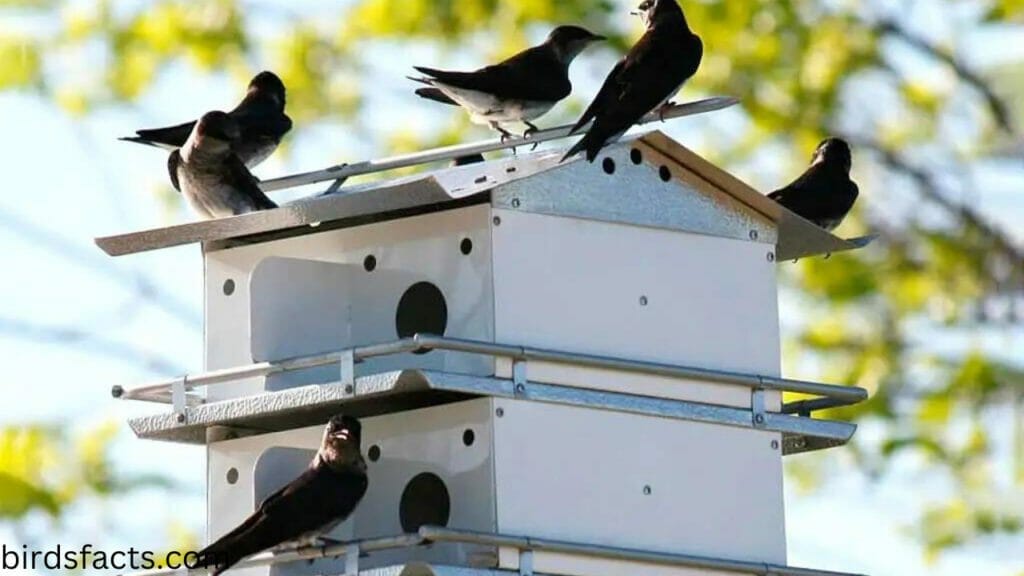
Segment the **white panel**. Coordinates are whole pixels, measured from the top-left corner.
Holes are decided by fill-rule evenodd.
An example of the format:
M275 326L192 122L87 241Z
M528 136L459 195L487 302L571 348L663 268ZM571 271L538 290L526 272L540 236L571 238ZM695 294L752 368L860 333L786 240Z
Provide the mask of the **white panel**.
M369 488L352 517L329 534L341 540L396 535L402 532L399 512L401 497L411 479L422 473L434 473L445 483L450 499L450 519L448 526L452 528L491 532L495 530L495 515L492 448L491 399L478 399L459 403L382 416L361 419L363 436L362 451L368 463ZM214 443L208 448L208 536L216 538L230 530L251 513L268 490L298 475L306 465L293 449L315 450L320 441L322 426L306 428ZM445 544L376 554L361 561L367 567L397 564L413 560L465 565L492 565L497 561L490 548L461 544ZM282 575L342 572L345 561L341 560L319 560L314 566L292 565L273 573ZM268 567L238 571L239 576L263 576L270 574ZM225 478L232 467L238 471L238 481L231 486ZM374 445L379 449L379 460L371 461L368 455ZM463 441L466 430L473 430L473 441L469 446ZM259 475L253 473L262 457Z
M339 294L333 304L335 312L349 305L355 318L364 318L363 331L352 340L355 345L396 339L394 316L397 300L406 287L397 285L404 278L433 282L444 293L448 308L448 336L493 340L493 308L490 254L490 208L482 205L352 228L336 230L212 252L206 255L206 369L215 369L251 363L253 359L250 342L250 275L260 262L269 257L300 259L345 265L357 275L351 297ZM400 367L423 367L464 373L493 374L493 360L457 353L433 352L424 356L406 355L377 360L360 366L360 370L380 371ZM253 379L247 382L210 387L207 398L215 400L263 391L263 379ZM293 281L290 293L314 292L319 300L330 300L331 291L301 288L296 285L322 273L310 268ZM362 268L366 255L376 257L376 270L368 273ZM474 245L469 255L462 254L459 244L468 237ZM223 286L231 279L234 291L226 296ZM281 285L287 285L288 278L280 278Z
M612 560L608 559L539 551L534 553L533 565L535 572L573 576L736 576L741 573L654 564ZM499 549L500 566L505 569L518 570L519 566L518 550L506 548Z
M623 547L784 564L786 559L781 452L771 444L781 439L777 433L578 408L502 399L495 404L504 409L503 417L495 419L495 467L499 532Z
M493 228L495 304L495 332L497 341L644 360L773 375L780 373L775 267L767 258L771 245L655 229L502 210L495 212L502 222ZM692 383L681 384L662 379L536 364L529 366L530 380L560 383L749 407L749 391L743 388Z

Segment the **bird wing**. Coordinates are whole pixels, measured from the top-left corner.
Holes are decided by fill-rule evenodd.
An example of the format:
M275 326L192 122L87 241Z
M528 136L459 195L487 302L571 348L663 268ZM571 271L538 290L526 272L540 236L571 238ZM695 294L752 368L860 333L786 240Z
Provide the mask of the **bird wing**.
M167 163L168 170L171 182L175 190L181 192L177 171L182 161L179 149L174 149L169 155Z
M472 90L494 95L502 99L531 100L548 102L561 100L570 94L572 88L565 69L557 60L547 47L542 45L525 50L499 63L470 72L447 71L424 67L413 67L418 71L442 83L459 89Z
M823 164L816 164L811 166L793 182L785 187L768 194L768 198L772 199L790 211L812 222L817 223L832 220L841 220L853 206L859 194L858 186L844 174L830 173Z
M136 131L136 136L132 137L124 137L120 140L128 141L160 147L173 148L177 148L183 145L190 135L195 124L195 120L174 126L152 129L142 129Z
M335 472L323 466L308 469L290 483L267 498L254 513L235 529L197 553L197 566L216 566L219 572L251 555L317 531L334 521L346 518L354 509L365 493L367 486L367 477L363 474Z
M238 191L248 197L256 208L261 210L277 208L279 206L265 195L259 185L259 180L255 177L235 154L229 154L225 161L226 165L231 181L235 184Z

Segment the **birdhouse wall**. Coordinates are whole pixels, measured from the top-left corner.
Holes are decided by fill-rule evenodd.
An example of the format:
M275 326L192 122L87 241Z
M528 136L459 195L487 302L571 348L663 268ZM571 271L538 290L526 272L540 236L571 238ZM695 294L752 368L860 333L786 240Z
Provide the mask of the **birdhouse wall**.
M725 557L760 562L785 563L785 546L781 459L778 433L592 409L497 398L482 398L453 404L363 419L362 449L368 464L369 490L353 516L329 535L339 539L376 537L414 531L424 524L665 552ZM209 445L209 537L216 538L250 514L264 497L297 475L307 464L320 440L320 426L215 443ZM488 547L440 544L429 547L376 553L360 562L365 568L421 561L454 565L514 569L518 558ZM615 576L641 573L688 574L693 571L636 565L537 552L533 563L536 572L585 576ZM343 572L344 560L322 560L254 570L250 574L291 576Z
M637 360L778 376L780 351L775 266L769 257L774 247L768 244L638 226L495 209L500 224L493 229L495 312L495 334L497 341ZM528 369L529 380L744 407L750 407L750 388L618 373L561 365L530 362ZM499 362L499 375L510 374L510 362ZM769 394L769 407L777 406L778 394Z
M444 335L493 341L493 295L490 250L490 208L481 205L363 226L329 231L211 252L206 254L206 366L212 369L338 350L349 347L391 341L418 331L427 333L443 318ZM407 354L371 360L356 367L359 375L393 369L422 368L474 374L493 374L493 359L440 351L427 354ZM337 381L337 367L304 371L210 388L208 398L218 400L313 383Z

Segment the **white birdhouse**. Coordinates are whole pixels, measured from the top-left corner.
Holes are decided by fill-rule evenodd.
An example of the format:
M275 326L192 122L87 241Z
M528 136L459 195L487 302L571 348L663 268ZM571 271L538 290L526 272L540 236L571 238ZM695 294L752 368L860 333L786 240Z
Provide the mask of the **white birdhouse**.
M853 436L852 424L808 418L813 410L862 400L863 390L781 379L776 262L857 248L864 242L841 240L786 210L657 131L610 147L593 165L578 161L559 165L557 153L528 154L343 189L266 212L99 240L108 253L121 254L191 242L204 243L207 373L124 391L122 397L173 403L173 410L130 422L139 437L208 444L209 538L217 538L247 516L262 498L299 473L318 444L321 427L331 413L346 412L361 418L371 488L353 516L330 535L361 546L357 554L244 568L251 574L313 574L395 567L389 574L559 574L574 576L635 574L810 573L787 569L782 477L782 455L839 445ZM782 391L804 392L816 398L783 405ZM385 540L400 534L415 534L420 547Z

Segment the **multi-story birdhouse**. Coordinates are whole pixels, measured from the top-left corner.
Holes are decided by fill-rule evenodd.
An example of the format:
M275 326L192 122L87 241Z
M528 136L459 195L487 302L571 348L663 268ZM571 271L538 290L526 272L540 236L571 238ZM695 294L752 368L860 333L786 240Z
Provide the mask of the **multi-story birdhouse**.
M560 162L558 153L528 154L343 188L270 211L102 239L99 244L112 255L201 242L205 268L206 372L147 386L116 390L121 397L169 403L168 410L130 422L138 437L205 444L208 452L208 538L217 538L245 518L260 501L306 467L330 415L341 412L361 417L370 488L354 514L329 535L345 544L261 557L239 566L240 574L563 575L824 574L787 567L782 462L784 455L841 445L853 435L854 425L810 417L814 410L863 400L863 390L781 379L776 269L780 262L857 248L795 215L657 131L609 147L596 163Z

